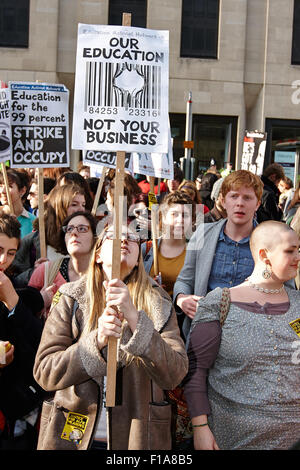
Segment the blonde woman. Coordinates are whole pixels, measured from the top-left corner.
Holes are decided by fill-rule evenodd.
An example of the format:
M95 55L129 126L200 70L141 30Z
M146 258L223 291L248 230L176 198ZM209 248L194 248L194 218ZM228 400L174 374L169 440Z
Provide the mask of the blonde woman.
M100 414L103 418L104 379L106 375L107 339L112 336L119 338L117 394L121 392L120 404L109 409L109 429L102 439L107 439L109 449L171 449L171 406L165 402L163 390L172 389L180 383L187 371L187 356L178 330L175 313L169 296L145 273L138 236L124 227L121 241L120 279L110 279L114 233L111 226L96 242L87 274L79 280L62 286L58 303L52 307L50 315L45 325L34 368L34 376L44 390L55 392L54 399L44 403L42 415L38 449L54 450L59 449L89 449L93 444ZM75 431L65 424L68 412L84 425ZM120 389L119 380L123 383Z

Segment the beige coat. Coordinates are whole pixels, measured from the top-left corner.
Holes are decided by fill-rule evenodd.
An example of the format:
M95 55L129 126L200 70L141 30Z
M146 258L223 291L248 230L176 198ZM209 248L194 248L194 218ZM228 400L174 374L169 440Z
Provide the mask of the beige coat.
M59 289L62 294L46 322L34 367L34 378L47 391L55 392L53 400L44 403L41 421L38 449L87 449L91 446L102 406L103 378L106 374L106 348L100 351L97 345L97 330L82 336L83 328L89 316L88 302L85 293L86 277L78 281L65 284ZM163 406L152 403L151 380L162 390L174 389L187 374L188 362L183 342L180 336L176 316L169 296L151 280L154 289L159 289L163 297L161 302L153 302L154 323L143 311L139 311L139 318L136 330L133 334L128 325L125 326L120 343L120 349L140 358L141 363L117 364L122 376L122 404L111 409L108 427L109 448L113 450L136 449L171 449L170 405ZM61 438L68 411L88 416L88 423L80 445ZM72 314L75 299L78 303L76 315Z

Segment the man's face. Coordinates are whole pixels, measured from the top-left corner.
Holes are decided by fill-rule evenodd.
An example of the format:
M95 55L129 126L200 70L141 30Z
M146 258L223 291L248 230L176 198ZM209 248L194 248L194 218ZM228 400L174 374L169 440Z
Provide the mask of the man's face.
M223 206L226 210L228 219L235 225L244 225L248 223L253 219L254 215L260 204L257 198L253 188L243 186L237 189L229 191L223 199Z
M34 183L32 183L29 194L28 195L28 199L30 203L31 208L34 209L38 207L38 185Z

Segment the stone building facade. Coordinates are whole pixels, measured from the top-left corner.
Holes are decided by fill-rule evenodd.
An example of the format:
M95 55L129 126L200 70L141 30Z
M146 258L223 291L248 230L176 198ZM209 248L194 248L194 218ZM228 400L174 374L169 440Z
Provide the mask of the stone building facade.
M215 2L218 8L217 49L216 58L188 57L182 55L182 9L184 0L147 0L146 28L170 31L169 101L170 122L174 141L174 154L176 161L184 154L183 143L185 136L186 103L190 91L192 95L193 129L195 173L208 165L211 157L215 158L219 168L226 161L231 161L235 169L240 166L244 134L245 130L268 131L266 163L273 161L275 148L286 140L300 143L300 95L297 91L300 86L300 66L292 60L293 34L295 26L294 15L298 0L220 0ZM0 46L0 79L6 82L14 80L64 83L70 91L70 122L72 122L72 104L74 88L77 33L77 23L109 24L109 0L30 0L28 47ZM80 156L78 151L72 151L72 165L74 169ZM126 11L126 0L122 4Z

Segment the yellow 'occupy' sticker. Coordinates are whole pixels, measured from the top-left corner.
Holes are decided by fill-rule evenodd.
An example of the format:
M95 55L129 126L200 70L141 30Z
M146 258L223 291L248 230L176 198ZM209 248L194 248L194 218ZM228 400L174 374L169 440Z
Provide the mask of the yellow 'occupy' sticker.
M289 324L293 330L294 330L298 337L299 336L300 338L300 318L298 319L297 319L289 323Z
M87 424L89 418L87 416L72 412L69 412L67 416L63 431L61 437L63 439L71 441L79 444L84 434Z
M58 303L60 298L62 294L61 294L58 289L57 291L53 297L52 300L51 307L52 307Z
M157 201L155 193L149 192L148 195L149 207L149 209L150 211L153 204L157 204Z

